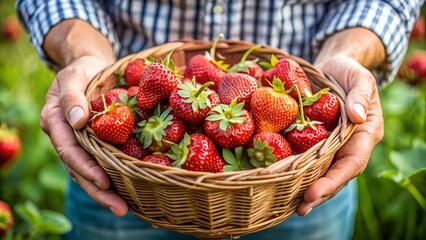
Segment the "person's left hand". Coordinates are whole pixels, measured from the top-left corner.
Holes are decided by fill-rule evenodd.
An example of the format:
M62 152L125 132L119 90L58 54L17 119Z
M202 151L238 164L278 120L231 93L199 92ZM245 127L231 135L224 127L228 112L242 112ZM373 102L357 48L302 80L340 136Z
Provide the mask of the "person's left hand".
M311 185L304 194L304 200L299 206L297 210L297 214L302 216L307 214L314 208L331 198L352 179L361 174L367 166L370 156L375 145L380 142L383 137L383 119L382 112L376 80L370 71L366 69L355 60L349 57L337 55L327 60L317 59L315 66L319 69L335 78L341 85L347 94L345 105L346 112L350 120L354 123L358 125L354 133L342 148L336 153L335 158L330 168L323 177L320 178Z

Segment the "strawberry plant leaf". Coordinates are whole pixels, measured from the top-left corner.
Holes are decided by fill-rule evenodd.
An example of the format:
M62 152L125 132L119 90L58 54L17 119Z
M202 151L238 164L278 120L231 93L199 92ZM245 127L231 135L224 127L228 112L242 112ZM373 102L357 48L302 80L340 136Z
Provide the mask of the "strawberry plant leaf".
M426 168L422 168L415 172L411 175L410 174L409 179L413 185L417 188L420 193L422 194L423 198L426 198ZM424 202L426 203L426 199ZM426 204L425 205L426 207Z
M72 228L72 224L67 217L61 213L49 210L42 210L41 213L41 217L42 223L39 228L39 231L46 233L55 234L63 234L69 232Z
M36 229L41 225L42 221L42 219L40 211L38 207L31 201L27 201L23 204L16 204L15 206L15 210L18 215L28 224L33 228Z

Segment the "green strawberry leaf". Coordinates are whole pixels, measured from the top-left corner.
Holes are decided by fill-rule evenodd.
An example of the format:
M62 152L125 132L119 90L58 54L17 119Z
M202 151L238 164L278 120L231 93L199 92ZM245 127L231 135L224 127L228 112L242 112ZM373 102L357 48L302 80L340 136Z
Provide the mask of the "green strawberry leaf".
M238 146L240 147L236 147L232 152L230 149L223 149L222 152L222 156L224 160L229 164L224 167L224 171L238 171L251 169L253 168L250 164L247 157L244 153L245 153L245 148L242 146Z
M34 229L38 229L39 227L42 223L42 219L40 211L38 207L31 201L27 201L23 204L16 204L15 207L15 212L28 224Z
M55 234L59 235L60 234L64 234L68 232L72 229L72 224L66 216L61 213L49 210L42 210L41 213L41 217L42 223L39 228L39 231L46 233Z

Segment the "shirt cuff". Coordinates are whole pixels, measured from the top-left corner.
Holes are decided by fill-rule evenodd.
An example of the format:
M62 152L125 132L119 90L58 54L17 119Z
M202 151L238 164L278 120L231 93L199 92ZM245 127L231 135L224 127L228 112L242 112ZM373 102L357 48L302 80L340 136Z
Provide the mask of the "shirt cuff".
M44 1L38 4L33 4L26 1L22 1L17 5L18 13L22 20L30 35L30 38L37 52L44 62L51 68L57 70L60 68L48 58L42 47L45 37L52 27L64 20L77 18L86 21L106 37L112 45L115 52L118 52L120 45L116 34L114 30L112 22L107 14L103 10L99 4L93 1L77 0L59 1Z
M381 40L385 48L387 60L386 66L375 69L371 69L379 84L391 81L395 76L404 57L407 47L410 32L419 14L420 7L415 3L410 3L410 6L403 6L400 1L395 1L391 4L392 1L348 1L330 8L328 15L329 17L325 18L313 42L315 48L319 49L325 39L329 36L339 31L354 27L363 27L369 29L376 34Z

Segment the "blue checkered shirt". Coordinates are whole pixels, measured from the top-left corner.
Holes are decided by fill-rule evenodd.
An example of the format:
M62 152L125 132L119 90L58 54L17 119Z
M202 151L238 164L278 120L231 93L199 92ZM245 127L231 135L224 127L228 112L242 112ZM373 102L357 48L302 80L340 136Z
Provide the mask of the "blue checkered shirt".
M62 0L18 0L16 4L19 15L29 32L31 40L40 56L49 63L42 48L44 37L54 25L65 19L76 18L82 19L90 23L110 40L119 57L134 53L146 48L173 40L190 39L212 40L221 32L229 39L239 39L278 48L312 62L316 55L322 42L331 34L352 27L364 27L370 29L379 36L386 49L387 59L387 67L373 70L379 82L386 82L394 77L403 59L411 29L415 22L423 2L422 0L389 0L385 1L373 0L288 0L284 1L274 0L205 0L195 1L173 0Z

